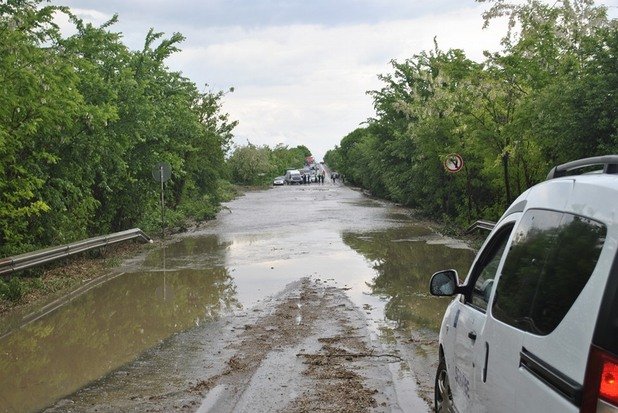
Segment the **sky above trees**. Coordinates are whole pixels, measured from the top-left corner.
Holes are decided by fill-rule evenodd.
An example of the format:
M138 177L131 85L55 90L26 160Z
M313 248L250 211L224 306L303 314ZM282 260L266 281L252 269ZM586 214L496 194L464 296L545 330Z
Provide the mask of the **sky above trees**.
M484 31L481 14L489 6L469 0L397 0L389 1L369 0L315 1L293 0L286 1L264 0L190 0L179 2L168 0L57 0L54 4L69 6L81 19L100 25L117 13L120 21L110 29L123 33L123 43L136 50L141 50L145 35L151 27L170 36L177 31L187 38L180 46L183 50L167 59L170 69L180 71L199 86L206 84L214 90L235 90L224 97L224 110L239 123L234 132L236 143L303 145L307 146L319 160L348 133L374 114L372 99L364 92L380 88L378 74L390 71L390 59L402 59L431 48L435 37L441 49L462 48L469 58L481 61L483 50L497 51L506 27L496 20ZM607 0L599 3L607 6L610 18L618 16L618 0ZM69 21L60 21L67 33L71 31Z

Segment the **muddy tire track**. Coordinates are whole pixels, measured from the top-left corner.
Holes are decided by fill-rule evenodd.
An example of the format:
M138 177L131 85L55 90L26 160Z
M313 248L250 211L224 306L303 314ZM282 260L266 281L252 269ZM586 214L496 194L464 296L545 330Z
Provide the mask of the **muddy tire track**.
M265 360L280 351L276 357L287 359L284 364L294 373L290 378L301 392L287 392L287 396L271 401L267 410L293 412L362 412L379 406L375 395L379 392L366 384L364 373L368 365L382 364L387 361L376 362L368 337L364 335L358 335L359 320L352 320L351 315L358 316L359 312L349 302L341 289L322 285L321 281L313 282L306 279L302 281L298 294L292 294L279 303L272 313L261 318L254 324L245 326L245 330L240 336L241 341L233 346L236 351L228 361L224 371L200 381L189 390L206 398L201 410L224 411L249 411L247 399L252 400L251 406L259 411L264 401L257 401L249 395L253 377L257 375ZM279 384L284 390L292 384ZM209 393L214 391L216 396L209 400Z

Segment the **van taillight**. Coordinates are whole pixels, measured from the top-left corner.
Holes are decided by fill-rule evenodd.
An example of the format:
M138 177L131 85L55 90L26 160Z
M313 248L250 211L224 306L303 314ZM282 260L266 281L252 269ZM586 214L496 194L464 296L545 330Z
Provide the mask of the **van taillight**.
M611 412L618 412L618 358L611 354L595 346L591 346L584 384L581 411L583 413L592 413L597 412L601 405L603 406L600 411Z
M603 364L603 369L601 375L601 381L599 391L599 397L618 405L618 363L610 361L605 361Z

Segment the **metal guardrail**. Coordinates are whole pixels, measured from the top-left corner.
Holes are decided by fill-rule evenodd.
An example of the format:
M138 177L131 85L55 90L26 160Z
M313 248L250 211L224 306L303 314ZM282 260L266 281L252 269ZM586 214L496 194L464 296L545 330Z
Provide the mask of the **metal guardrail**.
M11 257L0 259L0 275L10 273L48 263L58 259L82 252L133 239L140 239L144 242L152 242L151 238L138 228L127 230L107 235L95 237L65 245L40 250Z
M492 221L482 220L478 220L469 227L467 228L465 232L469 233L477 229L481 229L485 230L490 231L495 227L496 223Z

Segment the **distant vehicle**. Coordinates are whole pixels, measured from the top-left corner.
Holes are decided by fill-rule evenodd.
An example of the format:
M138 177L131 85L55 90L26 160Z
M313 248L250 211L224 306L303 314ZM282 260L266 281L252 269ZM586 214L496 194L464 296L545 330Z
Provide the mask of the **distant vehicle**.
M284 178L286 184L290 185L293 184L301 184L302 182L302 177L299 171L297 170L288 170Z
M435 273L430 280L430 292L435 296L455 296L445 313L439 335L439 362L435 382L435 412L477 412L618 413L618 260L618 217L616 210L618 195L618 154L578 160L554 167L545 181L525 191L514 201L494 227L478 254L463 285L459 283L457 271L450 269ZM568 172L597 165L602 166L602 172L567 176Z
M277 186L284 185L285 183L285 178L284 176L280 176L273 179L273 185Z

